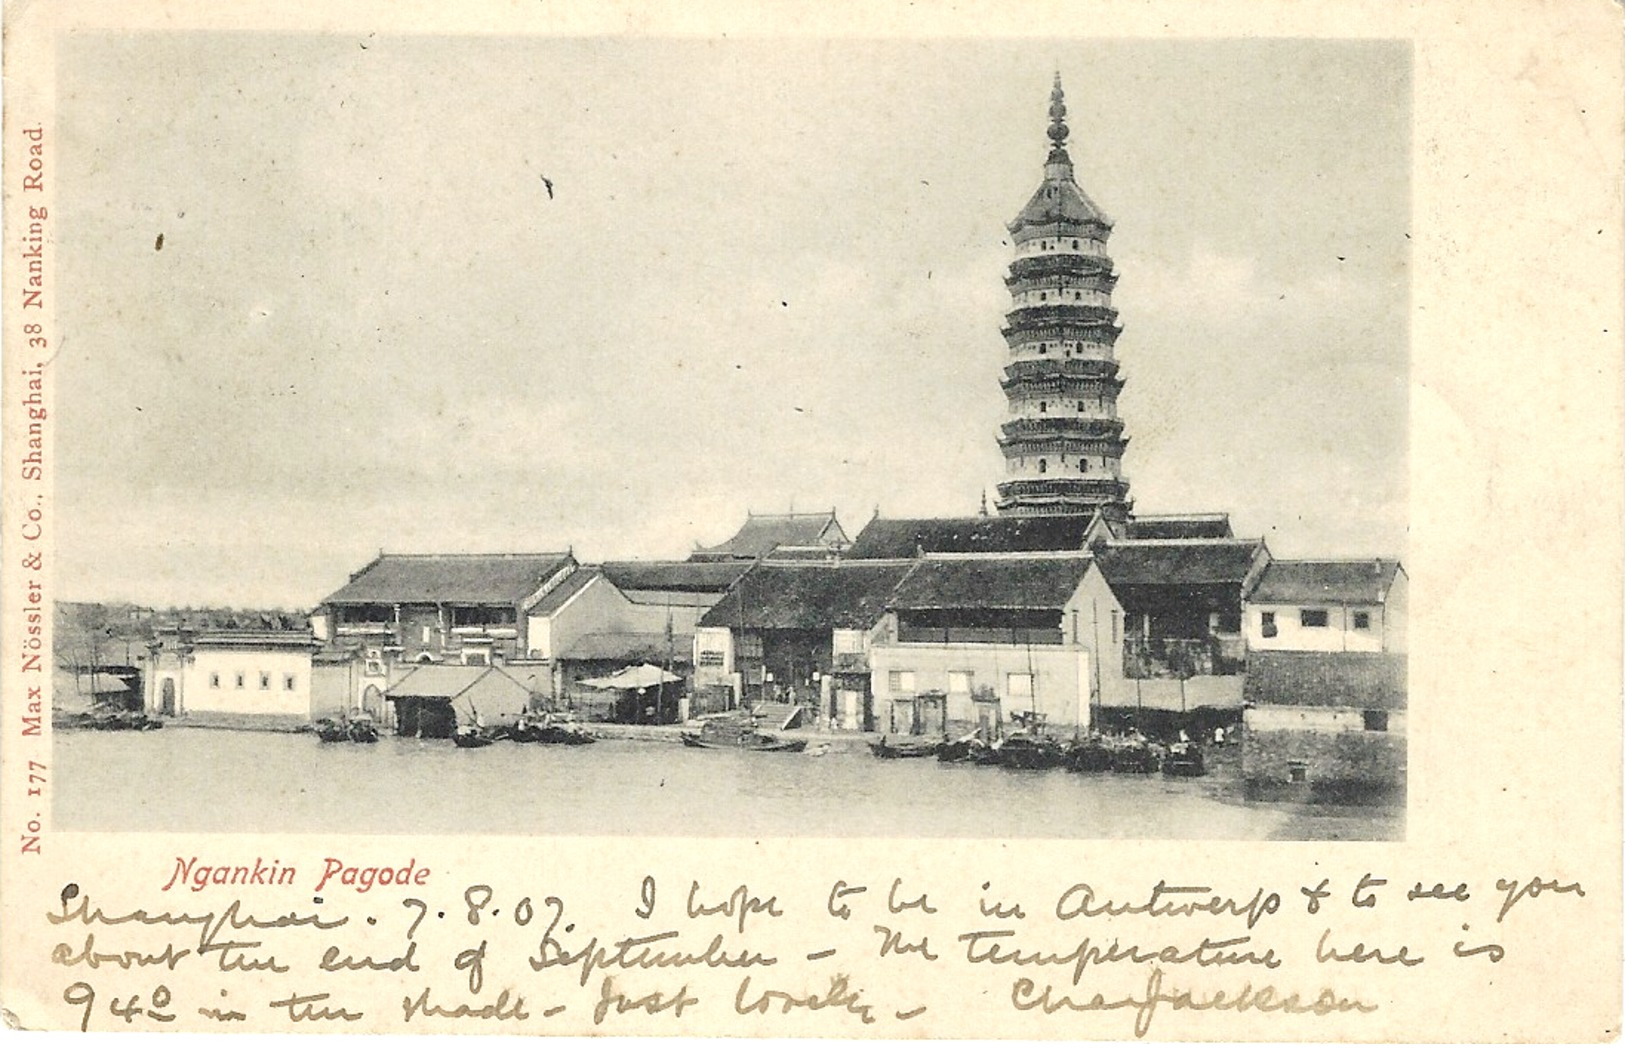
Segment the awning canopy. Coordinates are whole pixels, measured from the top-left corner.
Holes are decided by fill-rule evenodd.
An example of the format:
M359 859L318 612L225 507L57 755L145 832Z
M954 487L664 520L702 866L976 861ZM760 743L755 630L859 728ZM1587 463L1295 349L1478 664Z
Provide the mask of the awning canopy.
M683 679L646 662L637 666L630 666L607 677L585 679L579 682L583 685L604 690L639 690L660 685L662 683L678 683Z

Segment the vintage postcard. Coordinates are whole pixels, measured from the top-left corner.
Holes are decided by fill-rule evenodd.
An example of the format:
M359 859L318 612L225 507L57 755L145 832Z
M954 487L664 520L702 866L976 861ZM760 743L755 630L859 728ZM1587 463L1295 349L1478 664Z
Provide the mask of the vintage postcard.
M816 11L780 6L249 4L39 2L5 7L0 804L0 1004L13 1027L83 1031L1211 1041L1606 1041L1619 1037L1621 982L1622 49L1614 4L1049 4Z

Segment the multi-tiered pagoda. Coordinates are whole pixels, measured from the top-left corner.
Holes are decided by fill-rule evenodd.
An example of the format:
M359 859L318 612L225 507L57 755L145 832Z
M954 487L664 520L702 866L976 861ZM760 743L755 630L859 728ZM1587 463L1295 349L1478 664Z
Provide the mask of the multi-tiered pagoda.
M1010 354L1001 384L1008 399L1010 420L1002 426L999 441L1006 459L1006 479L998 485L997 510L1007 515L1101 512L1111 522L1126 520L1131 504L1120 464L1127 443L1116 407L1121 386L1114 346L1120 331L1110 297L1117 278L1106 246L1113 224L1076 183L1066 144L1069 132L1063 90L1057 73L1050 104L1049 150L1042 186L1008 227L1016 252L1006 282L1013 300L1004 331Z

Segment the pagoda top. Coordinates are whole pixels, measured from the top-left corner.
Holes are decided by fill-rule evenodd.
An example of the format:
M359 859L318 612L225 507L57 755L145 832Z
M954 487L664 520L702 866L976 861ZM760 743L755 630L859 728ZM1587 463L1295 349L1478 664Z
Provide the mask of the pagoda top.
M1051 148L1046 161L1044 182L1020 213L1007 227L1013 235L1031 227L1048 227L1070 232L1077 227L1093 225L1109 230L1113 223L1075 182L1067 141L1071 130L1066 123L1067 108L1060 74L1057 70L1051 93L1047 134Z

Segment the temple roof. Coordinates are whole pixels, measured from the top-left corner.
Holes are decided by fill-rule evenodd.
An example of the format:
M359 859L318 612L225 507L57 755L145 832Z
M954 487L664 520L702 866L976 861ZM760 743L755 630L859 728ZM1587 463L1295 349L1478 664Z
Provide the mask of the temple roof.
M383 554L352 577L349 583L328 597L323 603L517 603L538 590L548 578L574 562L569 553L542 553L538 554L441 554L419 555Z
M878 622L897 583L916 565L911 561L870 561L866 562L765 562L754 565L700 621L699 626L744 629L796 630L866 629Z
M1088 554L1065 555L962 556L926 557L898 586L887 606L906 611L982 609L1019 610L1059 610L1073 598L1094 561Z
M724 592L749 566L749 562L728 560L719 562L673 561L635 561L605 562L600 566L603 573L617 588L624 590L663 590L689 592Z
M1260 556L1267 556L1259 539L1177 539L1109 542L1099 554L1101 569L1114 590L1127 586L1182 586L1206 584L1223 584L1238 587L1246 580Z
M690 559L698 561L735 559L751 560L767 556L779 547L825 547L837 549L845 545L848 540L832 511L818 513L757 515L748 513L746 521L735 535L723 543L715 546L697 548Z
M1167 515L1136 515L1125 524L1126 538L1133 539L1232 539L1233 534L1227 513Z
M922 551L926 553L996 553L1082 550L1092 517L1085 514L988 517L873 519L864 527L845 555L849 560L912 557Z

